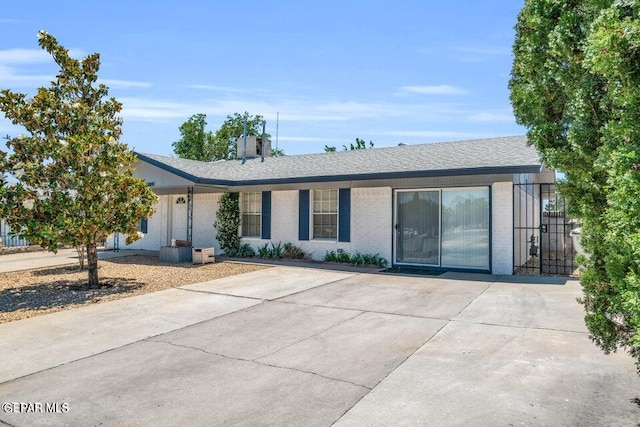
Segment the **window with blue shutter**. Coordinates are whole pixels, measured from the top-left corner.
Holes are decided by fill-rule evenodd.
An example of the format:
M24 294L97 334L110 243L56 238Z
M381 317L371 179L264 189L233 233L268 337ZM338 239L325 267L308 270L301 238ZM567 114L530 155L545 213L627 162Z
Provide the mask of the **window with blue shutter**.
M310 199L310 190L299 190L299 226L298 224L299 232L299 240L309 240L309 225L310 207L309 203Z
M350 188L340 188L338 198L339 198L338 215L338 242L350 242Z
M271 239L271 191L262 191L262 207L261 236L262 239Z

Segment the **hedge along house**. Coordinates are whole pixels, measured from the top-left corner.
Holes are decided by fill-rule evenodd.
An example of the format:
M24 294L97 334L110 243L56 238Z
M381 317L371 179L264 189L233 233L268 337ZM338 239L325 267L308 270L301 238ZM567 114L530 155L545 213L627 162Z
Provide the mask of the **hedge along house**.
M270 241L293 242L315 259L322 259L327 251L341 249L348 252L378 253L394 265L489 272L496 274L513 274L515 254L528 242L514 234L514 185L524 181L528 183L553 182L554 172L543 166L535 149L527 145L526 137L518 136L466 141L423 144L338 152L263 158L250 156L244 160L204 162L139 153L134 174L148 182L159 196L155 214L140 226L145 237L127 247L154 250L170 244L172 239L191 240L194 247L213 247L220 251L214 226L219 199L223 192L240 192L241 232L243 242L256 247Z

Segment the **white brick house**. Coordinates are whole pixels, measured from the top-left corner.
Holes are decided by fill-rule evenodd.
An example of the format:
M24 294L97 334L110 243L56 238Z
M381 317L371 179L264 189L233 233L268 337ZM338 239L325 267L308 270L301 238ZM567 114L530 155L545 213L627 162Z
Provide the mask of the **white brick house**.
M525 136L466 141L413 145L352 151L213 162L202 162L140 153L134 174L151 184L159 197L155 213L142 227L145 237L128 247L155 250L170 243L172 239L192 240L194 246L220 249L213 226L219 199L223 192L240 192L243 241L255 247L266 242L292 242L316 259L321 259L328 250L344 249L349 252L378 253L395 265L424 266L435 269L481 271L496 274L512 274L514 254L514 183L524 176L532 182L553 182L553 172L542 165L537 152L526 144Z

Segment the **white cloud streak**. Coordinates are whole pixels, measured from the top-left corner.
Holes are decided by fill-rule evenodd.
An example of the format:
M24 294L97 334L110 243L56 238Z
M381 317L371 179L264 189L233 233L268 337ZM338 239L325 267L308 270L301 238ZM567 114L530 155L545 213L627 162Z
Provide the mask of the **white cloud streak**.
M112 79L102 79L98 81L110 87L117 88L124 88L122 89L131 88L148 88L152 86L151 82L137 81L124 80Z
M512 112L502 111L504 112L490 112L480 112L473 114L468 117L468 120L474 122L515 122L514 116Z
M123 117L129 120L148 121L165 121L177 118L187 118L196 113L203 113L208 115L224 117L230 113L247 111L256 114L262 115L268 120L275 120L278 111L281 121L341 122L362 119L408 117L417 117L424 121L445 120L454 117L465 118L465 111L454 105L437 103L423 104L375 103L352 101L320 101L288 98L265 101L238 99L214 99L192 103L170 102L136 97L120 98L123 105Z
M397 131L391 131L372 133L370 135L388 136L397 137L413 138L436 139L469 139L486 137L489 136L483 133L473 132L452 131L444 130L417 130L407 131L403 130Z
M412 86L404 86L400 89L404 92L427 95L461 95L466 94L469 92L462 88L449 85L417 85Z
M39 49L8 49L6 50L0 50L0 65L14 65L25 64L44 63L49 62L53 63L52 57L45 50ZM69 49L69 55L74 58L78 58L84 56L84 52L78 49Z

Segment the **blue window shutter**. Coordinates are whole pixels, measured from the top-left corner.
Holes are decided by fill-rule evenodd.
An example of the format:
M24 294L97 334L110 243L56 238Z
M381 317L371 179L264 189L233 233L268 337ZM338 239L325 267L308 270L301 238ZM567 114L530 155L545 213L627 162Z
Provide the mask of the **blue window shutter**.
M339 191L339 202L338 225L338 242L350 242L350 188L340 188Z
M271 239L271 191L262 191L262 202L261 235L261 239Z
M141 219L140 224L140 232L147 234L148 232L148 219Z
M299 240L309 240L309 230L310 200L310 190L299 190Z

